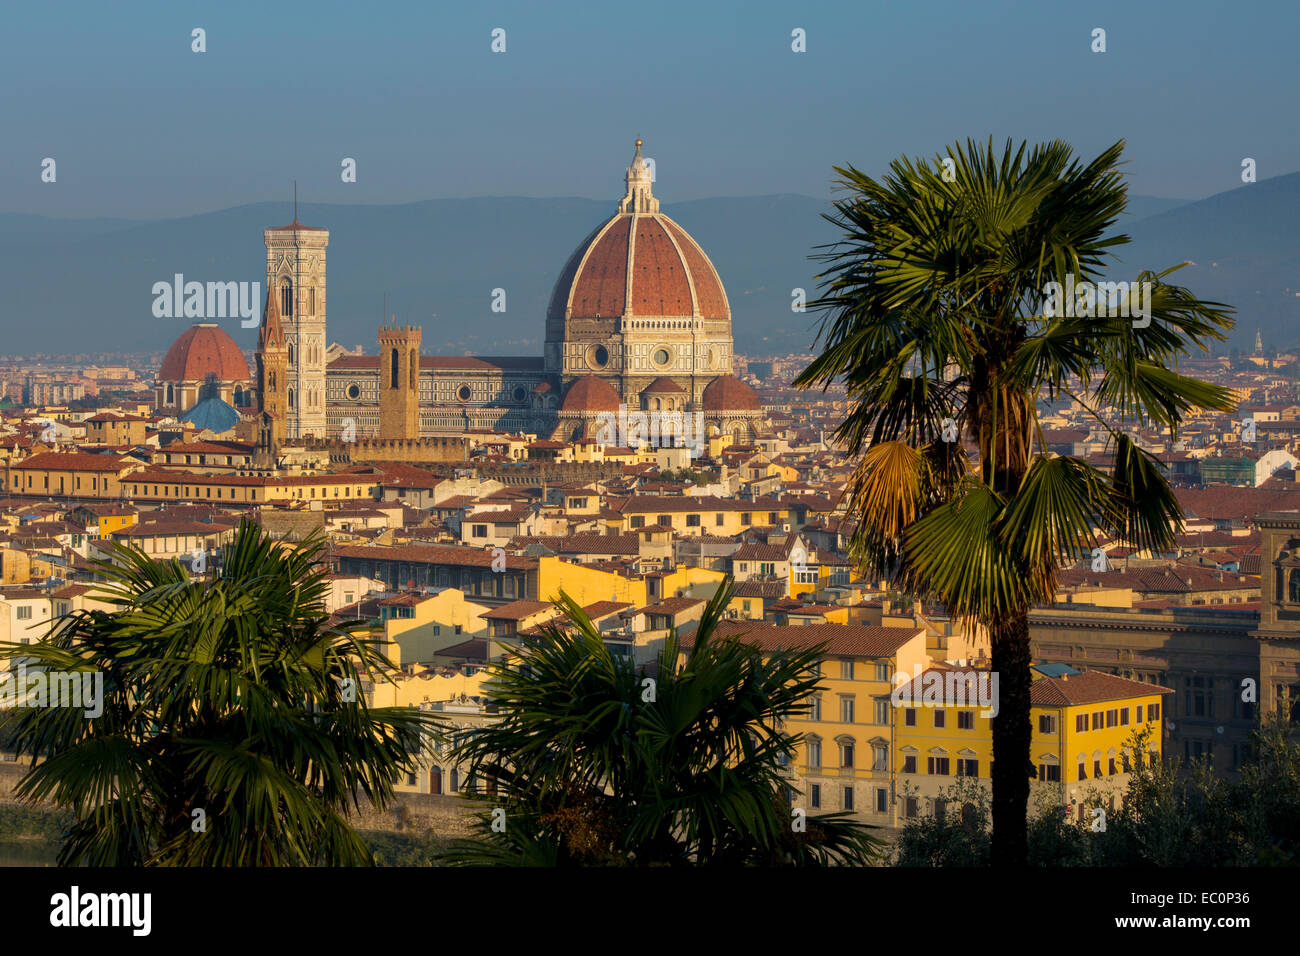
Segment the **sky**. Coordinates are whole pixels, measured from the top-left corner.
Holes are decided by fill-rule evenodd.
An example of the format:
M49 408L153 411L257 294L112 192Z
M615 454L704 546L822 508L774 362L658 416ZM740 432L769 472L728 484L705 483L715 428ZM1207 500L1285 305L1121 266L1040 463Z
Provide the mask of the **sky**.
M791 193L831 197L835 166L851 164L876 176L899 154L930 156L964 138L1065 139L1087 158L1124 138L1132 193L1193 200L1240 186L1242 159L1254 158L1260 180L1300 169L1300 125L1294 121L1294 38L1300 25L1300 5L1256 2L970 2L706 0L702 2L370 2L202 0L6 4L0 16L0 211L63 217L175 218L290 195L296 177L301 198L317 202L396 203L438 198L498 195L607 197L617 195L638 134L656 165L656 195L669 202L710 197ZM343 159L356 161L356 182L341 181ZM56 182L40 181L45 158L55 159ZM194 28L205 30L206 52L192 52ZM1106 52L1092 52L1096 28L1105 29ZM805 31L806 52L792 51L794 30ZM497 28L504 30L505 53L491 51Z

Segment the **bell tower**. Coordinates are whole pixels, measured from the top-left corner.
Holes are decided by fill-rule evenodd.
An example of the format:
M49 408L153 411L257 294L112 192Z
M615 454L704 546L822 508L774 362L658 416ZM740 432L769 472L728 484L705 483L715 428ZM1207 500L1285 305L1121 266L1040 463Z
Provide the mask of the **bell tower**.
M326 250L329 240L329 230L304 225L297 220L296 187L294 221L285 226L264 230L267 259L267 288L275 292L287 353L285 380L285 439L292 441L310 437L326 438Z
M417 439L420 431L419 376L419 355L422 337L422 328L418 326L393 326L380 326L378 333L380 360L379 400L380 422L380 439Z

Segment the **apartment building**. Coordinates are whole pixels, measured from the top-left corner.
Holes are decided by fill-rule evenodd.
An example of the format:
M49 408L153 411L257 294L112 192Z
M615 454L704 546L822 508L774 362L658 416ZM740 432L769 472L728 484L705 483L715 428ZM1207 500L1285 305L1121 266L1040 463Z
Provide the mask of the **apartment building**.
M1031 762L1034 767L1030 812L1043 803L1066 807L1082 821L1088 809L1100 805L1113 809L1128 785L1133 763L1159 761L1164 740L1165 699L1172 689L1097 672L1055 665L1037 665L1031 687ZM894 744L891 758L892 804L896 823L946 812L959 780L974 781L991 795L992 755L992 721L998 705L997 686L987 668L934 665L892 691L889 700ZM1138 733L1147 732L1138 749Z
M822 679L819 691L810 698L808 713L791 719L783 729L791 736L804 735L795 755L787 766L794 805L812 812L851 811L867 822L883 825L893 824L891 765L891 714L888 696L895 673L918 673L929 661L925 651L926 635L924 628L826 624L785 627L769 622L726 620L718 624L718 635L738 637L766 652L826 645L824 655L818 666ZM689 636L683 640L683 652L688 652L694 641Z

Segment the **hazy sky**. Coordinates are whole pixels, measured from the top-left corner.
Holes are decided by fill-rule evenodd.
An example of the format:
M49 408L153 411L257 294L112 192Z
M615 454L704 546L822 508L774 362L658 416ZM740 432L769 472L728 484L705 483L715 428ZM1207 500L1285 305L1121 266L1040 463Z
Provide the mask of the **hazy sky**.
M875 175L898 153L929 155L967 136L1040 140L1063 137L1089 157L1120 137L1128 139L1130 189L1141 194L1194 199L1239 186L1242 157L1256 158L1260 180L1300 169L1300 124L1295 122L1295 44L1300 6L1273 2L891 2L887 0L568 3L564 2L245 2L51 2L6 4L0 16L0 210L61 216L180 216L289 195L294 176L302 197L321 202L393 202L482 195L616 196L638 132L657 165L657 194L669 202L720 195L828 194L832 165L851 163ZM44 157L57 161L57 183L39 181ZM339 179L345 156L357 161L356 184ZM194 27L206 29L206 53L190 51ZM1091 53L1091 32L1105 28L1107 52ZM492 29L506 30L506 53L491 52ZM806 30L807 53L791 52L793 29Z

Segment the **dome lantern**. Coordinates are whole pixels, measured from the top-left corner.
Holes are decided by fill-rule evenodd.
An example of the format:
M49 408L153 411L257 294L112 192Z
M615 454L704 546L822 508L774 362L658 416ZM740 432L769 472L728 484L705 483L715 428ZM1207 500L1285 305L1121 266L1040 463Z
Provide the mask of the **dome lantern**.
M659 201L653 197L650 169L641 153L642 141L638 136L635 154L631 164L627 169L625 179L627 192L618 207L618 213L634 213L654 215L659 213Z

